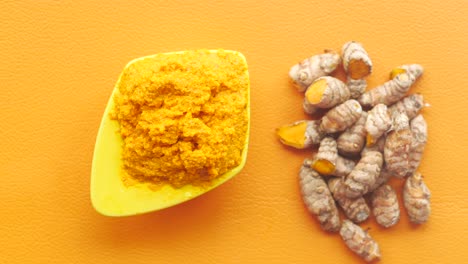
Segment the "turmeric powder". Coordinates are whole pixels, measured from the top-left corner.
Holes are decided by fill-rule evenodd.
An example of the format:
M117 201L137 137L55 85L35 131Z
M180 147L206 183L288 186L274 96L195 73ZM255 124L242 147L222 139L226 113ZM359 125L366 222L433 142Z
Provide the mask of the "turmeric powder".
M220 176L241 163L241 154L245 145L248 127L248 94L249 80L244 58L235 53L219 50L215 53L207 50L199 50L179 53L160 54L135 61L125 69L118 84L114 98L115 106L110 117L120 122L120 131L123 141L122 159L125 174L122 179L127 185L137 181L159 184L169 184L178 187L188 184L202 185Z

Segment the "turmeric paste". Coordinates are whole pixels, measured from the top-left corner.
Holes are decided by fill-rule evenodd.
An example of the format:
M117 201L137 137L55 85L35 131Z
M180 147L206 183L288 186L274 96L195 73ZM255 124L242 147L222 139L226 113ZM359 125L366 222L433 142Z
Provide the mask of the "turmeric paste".
M160 54L138 60L127 67L122 74L114 98L115 107L110 118L119 121L123 145L122 157L125 174L122 180L128 185L135 181L159 184L170 184L176 188L188 184L203 185L227 172L241 163L241 157L246 141L248 126L248 92L249 82L246 63L241 55L221 50L214 52L200 50L177 53Z

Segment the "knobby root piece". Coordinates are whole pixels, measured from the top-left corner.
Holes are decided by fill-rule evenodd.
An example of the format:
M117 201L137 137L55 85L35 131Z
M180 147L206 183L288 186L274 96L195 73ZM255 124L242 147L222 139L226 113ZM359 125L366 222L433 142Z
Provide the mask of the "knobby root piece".
M329 137L325 137L321 142L317 153L312 165L313 169L322 175L330 175L334 172L338 156L337 143L333 138Z
M346 130L358 120L362 113L362 109L360 104L355 100L351 99L341 104L336 106L330 110L322 117L322 121L320 127L321 130L326 133L333 133Z
M337 232L340 228L341 223L340 222L339 214L331 193L329 190L327 185L320 175L311 168L312 162L311 160L306 159L301 167L299 175L300 187L303 200L309 212L317 217L323 230L331 232Z
M306 114L313 115L319 112L320 108L317 107L308 103L307 102L304 98L303 103L303 109Z
M365 260L365 261L370 262L381 258L380 250L377 242L372 239L370 235L359 226L355 224L348 220L344 220L340 230L340 234L346 245L355 253Z
M356 164L353 160L347 159L338 155L336 162L335 171L333 172L333 176L342 177L347 177L349 174L354 168Z
M328 185L331 192L332 192L333 196L343 210L346 216L350 219L355 223L359 223L364 221L368 218L370 214L370 210L368 205L363 197L359 197L355 199L351 199L347 197L344 193L344 181L340 178L333 178L328 181Z
M396 192L389 184L383 184L372 193L371 200L373 214L376 218L377 223L386 228L390 227L394 225L399 221L400 217L400 211Z
M422 75L424 70L422 66L418 64L406 64L397 67L392 70L390 74L390 79L394 79L397 75L404 73L408 73L412 75L417 79L418 78Z
M365 194L369 192L369 188L374 185L376 181L380 174L383 163L383 158L381 153L376 151L369 151L363 156L348 176L345 181L345 193L347 197L352 198L356 198Z
M360 97L365 91L367 87L367 83L365 79L358 79L356 80L349 77L348 76L347 82L347 86L350 92L350 95L352 99L356 99Z
M404 206L409 216L409 220L414 223L419 224L426 222L428 219L431 211L430 202L431 193L426 185L423 181L422 176L420 173L417 172L411 176L407 178L403 188L403 194Z
M310 147L314 145L318 145L323 137L323 133L319 131L320 120L314 120L310 121L306 120L302 120L281 127L276 130L278 136L281 142L286 145L294 147L294 148L303 149Z
M375 189L388 182L389 179L391 178L392 174L388 172L384 166L381 170L381 171L374 184L369 187L369 193L375 191Z
M412 139L412 135L411 130L409 124L409 120L405 113L396 111L392 113L392 117L393 129L387 136L385 143L384 154L384 158L386 169L396 177L401 178L405 177L407 173L409 164L409 158Z
M388 108L389 112L392 113L396 111L403 112L407 115L410 120L411 120L418 115L422 108L426 105L423 100L423 96L420 94L412 94L400 100Z
M372 71L372 62L370 59L368 54L363 47L362 44L354 41L349 42L345 43L342 49L343 62L343 66L345 70L350 78L355 79L361 79L369 75Z
M325 53L316 55L306 59L295 65L291 67L289 72L289 76L299 91L303 92L311 85L313 81L320 77L328 75L332 73L340 63L341 59L338 53L334 51L330 50L325 50Z
M407 176L414 174L418 168L422 159L422 157L427 140L427 124L425 120L422 115L418 115L411 121L410 126L412 134L412 139L410 152L409 157L409 164Z
M388 112L387 106L383 104L378 104L371 109L368 113L368 116L365 125L365 129L367 133L366 140L366 146L370 146L374 145L381 136L391 128L392 122L391 118Z
M365 144L366 132L365 128L365 124L367 119L367 112L362 112L360 118L349 128L345 131L338 137L337 142L338 150L341 155L353 157L359 155Z
M326 109L331 108L341 103L342 103L350 98L350 92L345 84L340 80L336 78L329 76L324 76L315 80L306 90L305 95L303 106L306 113L312 114L316 112L316 108L322 108Z
M374 145L370 146L367 146L367 145L363 148L361 152L361 156L365 155L366 152L373 151L377 151L381 153L383 156L385 143L386 138L385 136L381 136Z
M394 79L390 80L379 86L366 92L360 96L358 100L363 107L371 107L380 104L390 105L398 101L405 96L412 84L416 81L416 77L414 75L407 73L397 74Z

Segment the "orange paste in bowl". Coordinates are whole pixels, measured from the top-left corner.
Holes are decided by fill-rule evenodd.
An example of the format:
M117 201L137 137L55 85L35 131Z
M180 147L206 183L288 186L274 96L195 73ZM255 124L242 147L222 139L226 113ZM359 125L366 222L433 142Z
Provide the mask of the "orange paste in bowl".
M125 68L118 83L114 99L115 106L110 117L120 122L120 131L123 141L123 160L125 175L123 180L127 183L134 182L167 183L177 187L189 184L203 184L225 173L241 163L241 154L245 146L248 127L248 81L247 67L243 58L237 54L220 50L213 52L205 50L160 54L136 60Z

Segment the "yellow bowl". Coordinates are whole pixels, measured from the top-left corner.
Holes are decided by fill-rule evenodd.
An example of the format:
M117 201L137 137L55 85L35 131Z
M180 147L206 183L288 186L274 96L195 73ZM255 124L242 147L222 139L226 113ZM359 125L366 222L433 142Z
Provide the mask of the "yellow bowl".
M186 185L180 188L174 188L168 184L161 187L156 190L148 188L147 184L141 183L130 186L125 186L121 180L123 171L121 155L122 153L122 139L118 131L120 124L116 121L110 119L109 113L114 107L113 95L117 89L116 85L106 107L97 136L94 152L91 176L91 199L93 207L100 213L107 216L126 216L144 213L158 210L173 206L192 199L217 187L233 177L241 171L245 164L247 155L250 125L250 86L247 90L247 105L248 125L246 141L242 154L242 161L238 166L210 182L208 186L203 187L190 185ZM240 52L232 51L224 51L241 57L247 69L247 64L245 58ZM156 56L154 55L136 59L127 64L123 72L132 64L140 60ZM244 73L248 80L248 70ZM213 53L217 53L217 50L209 50ZM183 52L178 52L166 53L168 54L179 53ZM119 83L123 73L122 73L117 84Z

